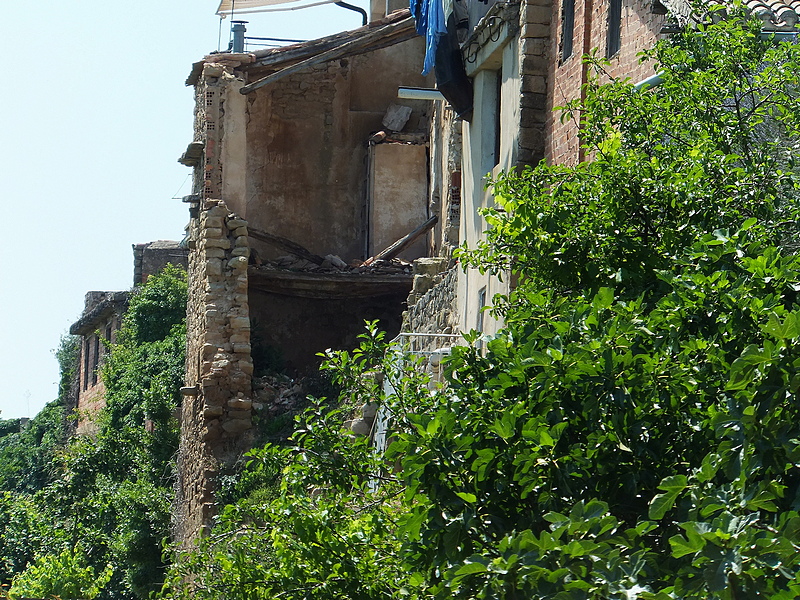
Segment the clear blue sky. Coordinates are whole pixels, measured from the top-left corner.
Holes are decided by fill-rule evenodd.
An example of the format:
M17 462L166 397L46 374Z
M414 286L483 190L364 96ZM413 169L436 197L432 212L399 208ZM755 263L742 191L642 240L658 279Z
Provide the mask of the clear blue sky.
M57 395L58 368L52 351L82 310L84 293L90 290L119 290L131 287L133 266L132 244L161 239L180 240L189 215L185 205L172 197L187 194L189 169L175 162L192 137L192 92L184 84L192 63L218 47L220 20L215 15L217 0L82 1L42 0L36 3L7 2L0 20L0 52L6 66L0 93L0 184L0 228L0 419L34 415ZM285 13L247 15L249 36L309 39L361 26L360 15L332 5ZM229 19L222 23L222 46L227 47ZM366 9L366 0L350 1Z

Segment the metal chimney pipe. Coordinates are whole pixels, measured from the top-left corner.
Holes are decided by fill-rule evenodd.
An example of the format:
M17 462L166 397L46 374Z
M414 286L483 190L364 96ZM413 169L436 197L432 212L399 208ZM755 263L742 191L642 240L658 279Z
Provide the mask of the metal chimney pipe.
M247 21L231 21L232 29L232 53L243 53L245 50L245 39L246 25Z

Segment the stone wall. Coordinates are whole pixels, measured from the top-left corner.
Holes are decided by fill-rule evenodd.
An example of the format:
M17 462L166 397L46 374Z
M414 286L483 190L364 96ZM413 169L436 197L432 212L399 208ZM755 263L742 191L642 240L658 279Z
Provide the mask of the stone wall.
M70 327L70 334L81 336L77 379L75 391L74 406L78 416L75 432L80 435L93 435L97 430L95 419L100 410L105 406L105 387L99 372L105 358L109 345L116 341L116 333L121 326L123 315L127 309L128 299L128 292L113 292L91 291L85 295L85 308L79 320Z
M247 235L247 223L229 211L221 200L203 200L190 224L189 291L187 314L187 340L186 381L182 411L174 533L177 541L186 544L201 532L213 516L215 480L221 466L234 463L251 444L252 414L252 383L253 365L251 357L247 267L250 250Z
M133 244L134 262L134 285L144 284L149 276L159 272L169 263L186 269L188 264L188 250L182 247L179 242L167 240L159 240L142 244Z
M458 267L445 258L425 258L414 261L414 288L408 299L408 309L404 315L403 331L416 334L457 334L459 320L457 311L456 296ZM430 342L436 344L435 339Z

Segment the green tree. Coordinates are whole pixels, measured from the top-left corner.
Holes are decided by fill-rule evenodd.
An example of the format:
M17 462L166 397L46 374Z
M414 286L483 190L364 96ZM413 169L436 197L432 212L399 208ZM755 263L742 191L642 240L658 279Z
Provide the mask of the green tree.
M74 598L144 598L159 587L163 578L162 542L169 534L173 473L172 457L177 450L178 427L174 412L179 405L185 350L186 275L182 270L170 266L133 291L116 343L110 346L101 374L106 388L106 406L98 416L98 434L65 440L63 400L50 404L20 432L0 436L0 480L9 492L0 497L0 562L3 584L12 584L11 595ZM65 338L57 354L62 366L62 395L68 392L76 359L74 339Z

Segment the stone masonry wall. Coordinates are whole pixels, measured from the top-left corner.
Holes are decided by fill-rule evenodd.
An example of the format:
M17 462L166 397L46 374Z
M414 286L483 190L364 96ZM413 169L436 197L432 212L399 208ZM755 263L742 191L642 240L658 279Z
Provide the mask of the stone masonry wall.
M190 221L189 294L187 313L187 358L180 440L174 533L177 541L186 544L203 531L213 515L215 480L220 468L236 461L251 444L252 412L252 383L253 365L251 355L247 268L250 250L248 243L246 222L230 212L223 201L203 199L196 218Z
M450 266L450 261L445 258L423 258L414 261L414 288L408 299L408 309L404 315L403 331L418 334L449 334L458 333L458 320L456 297L458 265Z
M545 157L545 125L547 121L547 89L550 70L550 64L548 48L550 41L550 23L553 0L521 0L519 13L520 25L519 59L521 82L519 134L518 141L517 166L535 165Z

